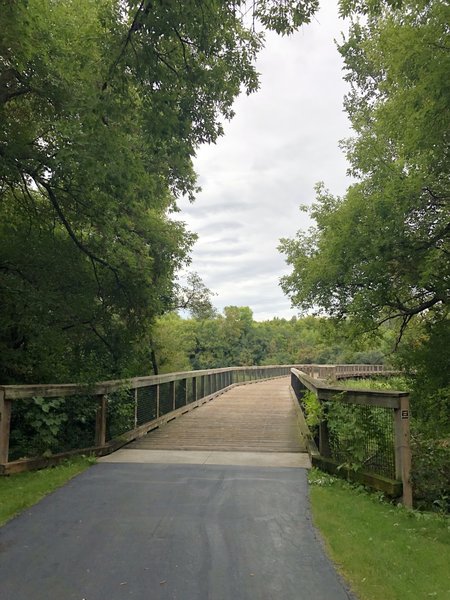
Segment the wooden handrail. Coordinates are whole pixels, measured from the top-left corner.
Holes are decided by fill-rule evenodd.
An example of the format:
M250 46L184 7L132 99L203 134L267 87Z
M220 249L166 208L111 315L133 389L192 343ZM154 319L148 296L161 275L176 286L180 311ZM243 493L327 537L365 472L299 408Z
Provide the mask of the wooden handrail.
M316 364L294 365L272 365L231 367L180 372L123 379L103 381L92 384L78 384L74 383L60 384L12 385L0 385L0 390L4 392L5 399L12 400L40 397L64 397L82 394L101 395L127 388L135 389L199 376L230 372L261 369L266 370L277 368L284 368L288 369L295 368L302 371L311 373L319 371L323 375L329 374L331 378L335 373L368 374L385 371L383 365L363 365L359 364L345 365L332 365Z

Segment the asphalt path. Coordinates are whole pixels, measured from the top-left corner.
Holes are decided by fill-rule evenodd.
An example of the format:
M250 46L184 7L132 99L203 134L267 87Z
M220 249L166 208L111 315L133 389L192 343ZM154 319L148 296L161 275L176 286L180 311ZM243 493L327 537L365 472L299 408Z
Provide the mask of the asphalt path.
M311 522L305 469L209 465L118 464L102 463L92 467L0 529L0 600L7 600L269 600L349 600L350 596L324 553Z

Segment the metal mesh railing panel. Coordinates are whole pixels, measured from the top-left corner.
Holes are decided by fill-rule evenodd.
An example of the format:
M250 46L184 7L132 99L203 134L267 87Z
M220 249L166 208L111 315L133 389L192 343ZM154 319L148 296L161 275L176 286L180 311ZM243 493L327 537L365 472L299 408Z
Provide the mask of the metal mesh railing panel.
M203 381L203 392L202 397L208 396L210 393L210 376L206 375L202 377Z
M394 429L392 409L388 408L349 404L336 401L326 403L326 413L329 435L329 444L332 458L342 464L356 465L363 470L383 475L395 480Z
M197 377L197 398L201 398L205 396L206 394L206 382L205 384L206 378L203 376L199 376L201 377Z
M137 401L136 406L136 425L138 426L157 418L157 385L154 385L146 387L138 388L136 391L136 397Z
M159 387L160 401L159 399L160 412L160 416L164 415L173 410L173 406L172 387L171 383L162 383Z
M186 405L186 380L182 379L175 382L175 407L176 409Z
M194 378L190 378L186 380L186 402L187 404L191 403L195 401L194 392Z
M108 393L107 421L107 431L106 436L107 440L113 439L128 431L132 430L135 425L135 397L134 390L128 389L124 389Z

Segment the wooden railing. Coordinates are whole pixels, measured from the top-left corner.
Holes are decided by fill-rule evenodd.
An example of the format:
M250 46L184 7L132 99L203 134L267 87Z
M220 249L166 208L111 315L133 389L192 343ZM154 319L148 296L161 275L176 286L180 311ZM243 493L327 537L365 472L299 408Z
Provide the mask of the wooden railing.
M291 364L286 366L242 367L202 370L102 382L91 385L70 384L28 385L12 385L0 386L0 474L22 471L54 464L72 455L83 454L105 455L112 452L132 440L140 437L164 423L206 402L235 385L240 385L262 379L289 375ZM34 409L36 401L43 399L47 402L52 399L60 399L59 413L71 409L74 414L82 407L84 423L79 437L74 439L75 423L66 423L59 433L60 447L38 451L26 445L17 443L15 433L24 426L23 421L27 410ZM46 415L58 414L58 407L48 406Z
M324 470L337 474L344 474L347 478L356 480L395 497L401 496L403 503L407 506L412 507L410 431L409 426L410 411L409 406L409 393L402 391L387 391L354 389L328 384L307 374L303 368L291 368L291 387L298 401L299 411L299 424L304 436L313 464ZM352 457L352 447L355 448L354 439L351 444L339 431L339 423L332 421L333 403L340 403L341 407L339 418L345 421L345 411L348 410L348 420L353 419L355 424L354 436L359 432L359 446L357 450L358 457ZM305 407L302 396L309 390L317 397L319 404L318 412L320 420L317 427L316 435L313 435L305 420ZM323 366L318 369L322 379L329 369L330 380L351 376L351 370L356 366L361 371L361 365L337 365L329 367Z
M296 367L309 375L323 379L350 376L365 376L382 372L384 367L377 365L309 365L282 365L224 368L175 373L122 380L100 382L93 385L68 384L28 385L10 385L0 386L0 474L38 468L55 463L73 454L87 454L104 455L112 452L132 440L142 436L162 424L208 401L233 386L267 378L288 376L292 367ZM39 444L38 431L27 430L25 422L33 411L40 411L46 417L55 416L58 430L56 443L49 448ZM81 409L83 423L76 420ZM73 419L63 419L65 414L74 415Z

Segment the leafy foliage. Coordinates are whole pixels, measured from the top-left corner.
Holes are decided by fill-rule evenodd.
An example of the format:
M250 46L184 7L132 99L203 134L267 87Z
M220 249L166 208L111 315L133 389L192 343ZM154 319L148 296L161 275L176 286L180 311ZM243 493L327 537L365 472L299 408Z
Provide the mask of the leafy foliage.
M302 404L305 410L305 415L307 424L314 436L317 431L318 426L321 422L323 418L323 409L317 397L318 396L308 389L303 395L302 400Z
M354 363L381 364L385 359L385 341L369 338L361 338L356 342L348 338L346 325L341 325L330 319L321 319L313 317L282 319L277 318L259 322L253 320L253 316L250 307L225 307L223 314L200 314L194 318L184 319L172 312L159 318L153 331L152 346L155 355L154 371L169 372L185 370L245 365L294 364L313 363Z
M427 436L413 428L412 441L412 479L415 505L418 509L432 510L443 513L450 513L450 447L448 440L434 439Z
M281 240L280 248L293 270L280 283L294 305L306 311L315 310L348 322L348 332L380 332L386 341L395 330L392 346L398 351L389 361L408 372L412 410L418 431L430 438L448 438L450 403L450 324L448 308L450 284L450 239L448 127L449 99L448 7L439 0L375 0L368 2L341 0L341 12L351 19L350 34L337 45L343 58L350 89L344 105L356 135L342 144L350 164L350 173L357 179L342 198L336 197L319 184L316 199L309 212L316 224L309 232L299 232L295 238Z
M14 434L12 442L25 449L28 454L48 456L59 444L58 438L60 437L63 425L68 420L68 416L66 412L62 410L65 403L65 398L49 398L35 397L28 403L25 411L21 411L19 429L13 429Z
M29 400L18 400L13 403L11 430L10 449L10 460L27 457L42 456L49 456L55 453L67 451L76 448L86 448L94 445L96 402L90 395L61 398L46 398L36 397Z
M156 317L175 307L179 290L174 280L177 270L189 261L188 254L195 238L182 223L171 218L178 196L185 195L193 199L198 188L191 161L199 144L214 142L223 132L222 121L233 116L232 103L241 90L251 93L259 86L254 60L263 43L263 34L254 24L288 33L310 19L317 6L316 0L293 1L261 0L252 4L256 22L248 22L246 2L157 2L129 0L31 0L27 2L0 1L0 303L0 379L5 383L86 380L142 374L150 357L150 330Z
M449 100L448 73L450 57L445 42L448 15L442 2L435 0L412 0L399 3L343 3L353 20L349 35L339 46L351 88L345 107L356 135L344 144L352 174L360 180L350 187L343 198L334 197L320 184L317 189L317 199L310 212L317 225L308 233L300 232L294 240L282 240L280 247L294 271L282 279L282 286L295 305L304 309L321 308L328 314L340 317L350 317L363 329L371 329L390 319L401 320L401 332L415 315L426 313L432 321L446 319L450 284L448 186L448 144L447 133ZM366 18L358 19L363 4Z

